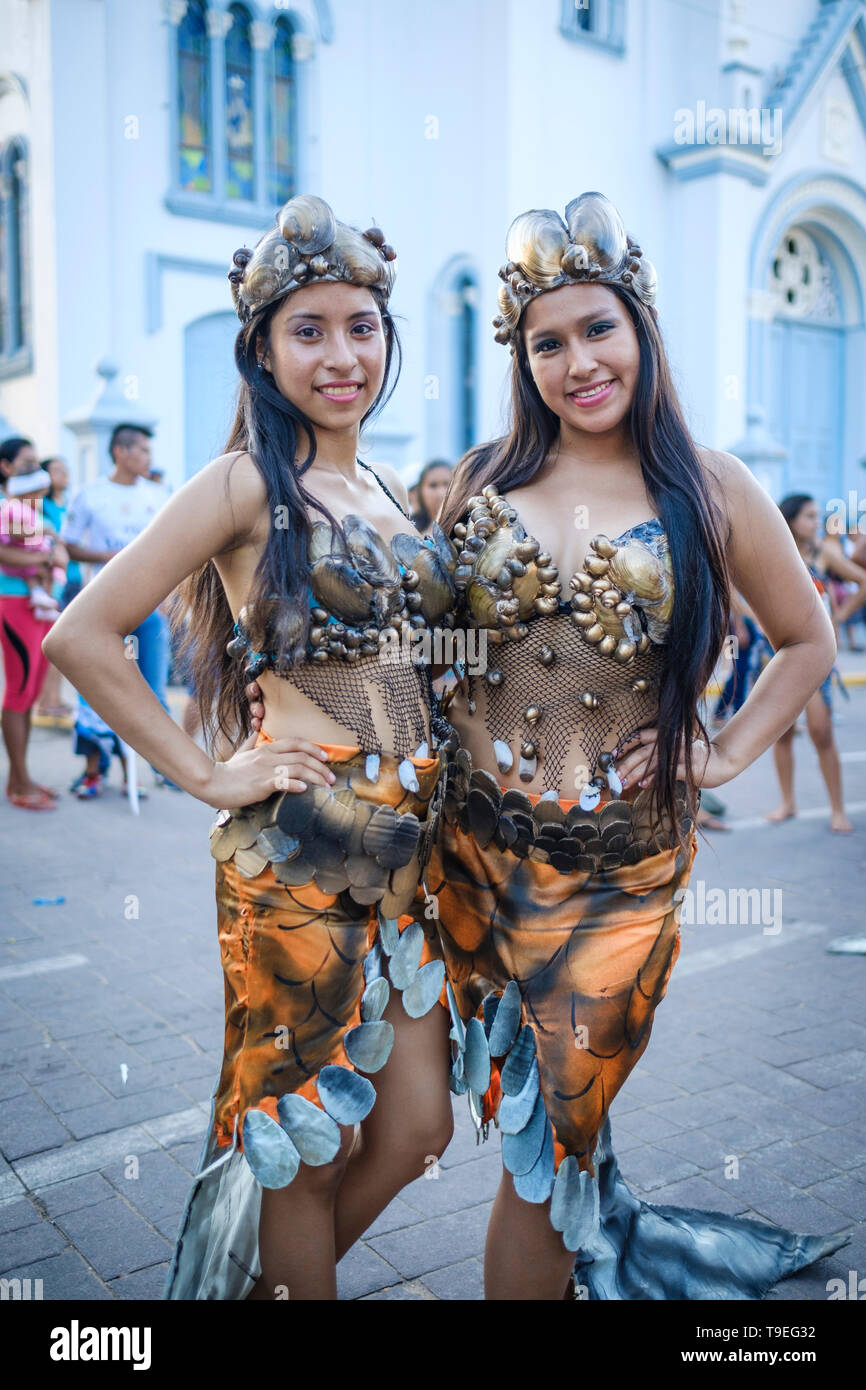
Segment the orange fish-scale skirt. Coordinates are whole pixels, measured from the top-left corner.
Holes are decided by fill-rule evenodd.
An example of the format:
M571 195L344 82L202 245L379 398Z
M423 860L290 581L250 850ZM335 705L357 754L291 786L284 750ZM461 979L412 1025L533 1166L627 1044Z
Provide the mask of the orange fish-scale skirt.
M437 899L441 943L447 972L462 1019L481 1015L482 998L516 980L522 994L522 1022L534 1030L542 1095L554 1133L556 1166L567 1153L575 1156L581 1168L593 1172L592 1157L609 1105L648 1044L654 1011L664 994L679 948L678 908L699 843L692 828L687 856L673 848L604 874L563 874L554 867L490 845L481 850L474 836L443 820L426 875L427 890ZM493 1082L485 1100L485 1120L491 1117L500 1093L494 1058Z
M223 1062L215 1097L215 1139L220 1148L234 1143L242 1150L243 1117L250 1108L261 1109L278 1121L277 1100L290 1091L321 1105L314 1082L325 1065L352 1066L342 1042L347 1031L361 1021L360 1002L365 985L362 965L378 931L376 906L361 906L346 893L323 893L314 880L292 888L278 880L270 864L254 878L246 878L231 860L216 864L216 892L219 944L225 984L225 1036ZM398 778L399 759L382 755L377 782L369 781L364 774L365 758L359 749L320 745L329 753L328 765L337 777L331 791L350 785L357 799L413 813L422 821L439 776L438 758L412 759L420 787L416 795L405 790ZM442 954L425 939L421 964ZM398 918L401 928L412 919L409 915Z

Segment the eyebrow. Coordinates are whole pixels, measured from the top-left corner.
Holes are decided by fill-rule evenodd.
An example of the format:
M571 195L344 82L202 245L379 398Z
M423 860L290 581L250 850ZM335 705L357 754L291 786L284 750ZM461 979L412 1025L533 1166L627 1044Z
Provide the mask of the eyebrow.
M610 316L616 312L612 309L599 309L580 316L574 321L578 325L582 325L591 321L596 320ZM539 337L554 334L556 330L547 328L539 328L530 332L529 337L530 341L536 341Z
M308 320L322 320L327 317L319 313L299 311L289 316L290 320L302 318ZM346 316L348 320L366 317L375 316L376 310L367 309L363 311L356 311Z

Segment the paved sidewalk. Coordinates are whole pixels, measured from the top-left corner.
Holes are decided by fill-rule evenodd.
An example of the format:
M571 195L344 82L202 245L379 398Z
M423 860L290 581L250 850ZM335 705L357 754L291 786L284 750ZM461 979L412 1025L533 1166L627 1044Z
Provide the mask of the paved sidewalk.
M221 1061L223 1011L207 831L213 812L185 795L153 787L136 820L120 797L117 768L114 788L100 800L82 804L65 794L56 813L31 815L0 803L0 921L0 1275L42 1280L45 1299L158 1299ZM866 1273L866 958L826 955L829 938L862 930L866 833L866 689L856 684L849 703L836 697L846 793L855 835L831 836L815 755L805 735L795 741L801 817L778 827L762 821L778 797L770 754L720 793L736 829L701 841L691 887L781 889L782 922L684 926L683 948L647 1052L612 1107L613 1138L625 1176L647 1199L751 1214L814 1233L856 1227L850 1247L779 1287L771 1297L825 1299L827 1279ZM484 1232L499 1173L498 1135L478 1149L463 1101L456 1103L457 1131L435 1178L421 1178L402 1192L339 1267L342 1299L480 1299ZM65 789L78 768L67 733L35 730L33 773ZM863 671L863 660L843 654L839 665ZM731 1155L739 1157L739 1177L724 1177ZM66 897L60 905L34 905L33 897Z

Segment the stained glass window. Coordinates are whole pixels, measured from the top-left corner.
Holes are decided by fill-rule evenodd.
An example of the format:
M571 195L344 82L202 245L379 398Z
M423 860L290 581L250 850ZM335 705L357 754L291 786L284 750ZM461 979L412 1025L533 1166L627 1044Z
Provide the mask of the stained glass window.
M249 13L242 5L231 5L229 13L232 17L232 25L227 34L225 52L226 76L226 151L227 155L226 192L228 197L252 201L254 197L253 118L253 85L252 54Z
M273 49L274 75L271 128L271 147L269 200L280 205L295 193L297 123L297 87L293 51L294 32L291 24L284 16L277 20Z
M178 31L179 184L183 190L210 192L212 187L211 148L209 114L209 76L208 45L203 4L196 0L190 0Z

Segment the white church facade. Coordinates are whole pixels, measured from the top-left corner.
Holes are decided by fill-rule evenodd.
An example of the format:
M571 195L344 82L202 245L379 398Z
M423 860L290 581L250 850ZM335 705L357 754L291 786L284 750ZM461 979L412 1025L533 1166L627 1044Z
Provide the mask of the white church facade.
M507 395L508 354L491 330L507 226L526 207L562 208L578 192L597 188L611 198L658 271L660 319L688 420L699 443L740 453L776 498L791 490L814 493L822 503L866 490L866 5L859 0L489 0L25 0L0 1L0 432L33 437L40 455L64 453L80 481L108 469L104 431L119 418L153 422L155 458L175 488L223 448L232 409L234 316L226 276L237 247L253 244L292 191L319 192L346 222L380 225L399 254L393 304L405 350L402 381L365 445L366 459L393 462L410 481L429 457L456 458L469 444L498 432Z

